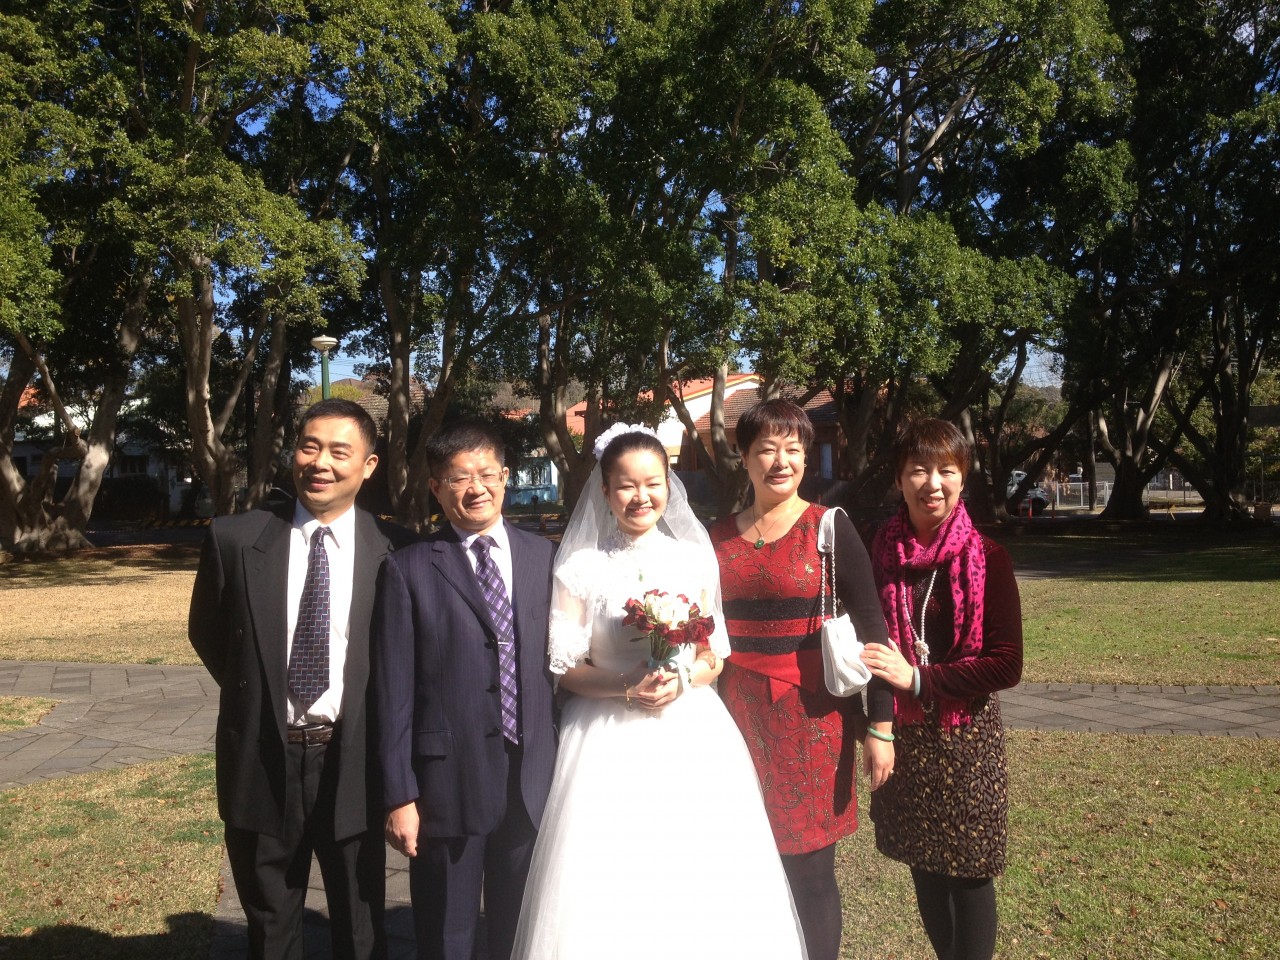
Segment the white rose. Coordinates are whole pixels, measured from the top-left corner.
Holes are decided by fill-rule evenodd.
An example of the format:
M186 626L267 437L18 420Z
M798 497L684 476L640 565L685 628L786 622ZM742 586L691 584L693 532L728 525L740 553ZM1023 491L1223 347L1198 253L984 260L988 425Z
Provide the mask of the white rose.
M658 622L664 624L671 625L677 622L674 618L677 613L677 609L678 599L670 595L668 595L657 599L656 609L654 619Z

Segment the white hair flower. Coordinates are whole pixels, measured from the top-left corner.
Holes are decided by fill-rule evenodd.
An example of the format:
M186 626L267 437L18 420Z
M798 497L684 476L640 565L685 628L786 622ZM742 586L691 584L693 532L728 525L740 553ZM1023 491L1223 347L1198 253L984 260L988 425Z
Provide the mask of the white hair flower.
M596 459L600 460L607 446L616 438L629 433L640 433L648 435L656 439L660 439L656 431L644 424L635 424L617 423L610 427L599 435L593 447L593 452Z

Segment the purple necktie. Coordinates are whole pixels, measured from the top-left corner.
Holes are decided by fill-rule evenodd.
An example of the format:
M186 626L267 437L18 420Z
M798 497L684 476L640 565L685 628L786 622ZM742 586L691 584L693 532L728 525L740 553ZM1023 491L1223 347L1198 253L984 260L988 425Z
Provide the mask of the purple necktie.
M519 744L518 719L518 684L515 655L513 612L500 572L489 551L495 540L487 536L479 536L473 542L471 549L475 553L477 577L487 604L497 637L502 726L504 736L514 744Z
M308 558L308 564L297 617L287 674L289 686L305 712L329 688L330 589L328 560L324 538L332 533L328 527L320 527L313 533Z

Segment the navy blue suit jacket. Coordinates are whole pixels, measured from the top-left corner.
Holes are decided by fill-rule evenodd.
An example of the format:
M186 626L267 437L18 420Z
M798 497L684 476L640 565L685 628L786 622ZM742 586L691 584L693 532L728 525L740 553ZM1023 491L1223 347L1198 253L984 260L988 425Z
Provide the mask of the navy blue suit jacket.
M386 811L418 799L423 835L437 837L485 835L496 828L505 810L509 758L501 728L496 636L476 576L451 525L427 539L388 556L379 579L371 637L378 748ZM506 525L512 553L512 594L518 656L522 747L521 790L526 809L535 826L540 822L554 767L556 736L553 718L553 681L546 662L553 547L546 539Z

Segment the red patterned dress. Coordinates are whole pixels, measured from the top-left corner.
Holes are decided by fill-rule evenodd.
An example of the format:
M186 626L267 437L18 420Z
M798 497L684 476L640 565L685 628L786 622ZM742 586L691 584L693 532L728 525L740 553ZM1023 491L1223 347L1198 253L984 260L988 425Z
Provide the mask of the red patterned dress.
M734 517L728 517L710 529L719 562L725 619L733 651L719 679L718 690L742 733L754 761L779 852L785 855L814 852L854 832L858 823L855 787L857 729L863 722L860 697L836 698L825 690L820 645L820 571L816 531L825 508L812 503L784 536L759 548L739 534ZM886 631L865 547L848 519L840 515L836 525L836 593L852 617L862 642L884 642ZM892 692L880 680L869 689L870 714L876 722L892 719Z

